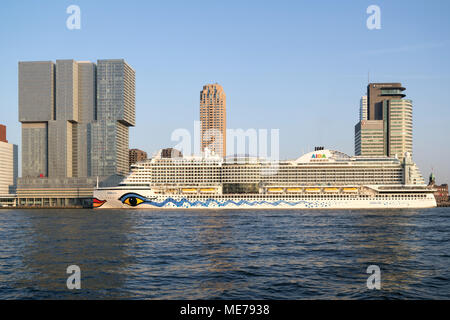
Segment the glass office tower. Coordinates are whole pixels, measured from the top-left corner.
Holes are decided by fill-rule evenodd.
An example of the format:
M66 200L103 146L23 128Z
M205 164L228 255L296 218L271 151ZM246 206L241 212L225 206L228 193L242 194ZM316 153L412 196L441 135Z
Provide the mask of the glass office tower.
M97 64L91 62L70 60L19 62L19 120L22 124L22 176L18 185L18 196L27 199L25 205L36 204L33 199L39 198L48 204L56 203L63 206L73 202L63 198L70 194L72 198L80 195L80 189L85 197L91 194L96 178L106 183L118 183L129 171L129 127L135 125L135 72L123 59L113 60L98 60ZM66 190L56 202L49 198L65 187L74 189L72 194Z
M95 176L107 176L115 174L122 175L126 175L129 170L129 135L128 128L135 125L135 71L123 60L99 60L97 64L97 121L92 124L92 160L91 158L92 174Z
M360 121L355 125L355 154L365 156L383 156L396 157L403 159L406 153L412 155L413 149L413 132L412 124L413 110L412 101L408 99L403 99L406 95L402 92L406 90L400 83L370 83L367 87L367 102L361 101ZM365 114L364 109L366 109L367 119L361 116Z

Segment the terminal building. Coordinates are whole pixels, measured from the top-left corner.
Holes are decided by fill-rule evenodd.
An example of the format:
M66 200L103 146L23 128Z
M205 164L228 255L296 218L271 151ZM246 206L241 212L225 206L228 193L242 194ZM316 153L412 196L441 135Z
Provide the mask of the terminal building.
M122 59L115 60L99 60L95 62L68 60L19 62L19 120L22 126L22 177L18 179L17 194L17 205L22 206L89 206L97 181L104 185L118 183L129 171L129 136L128 131L130 127L135 125L135 71Z
M444 184L438 185L436 183L436 179L434 173L431 173L429 177L429 182L428 186L432 188L434 191L434 195L438 204L442 204L445 203L448 207L449 203L450 199L449 200L448 184Z

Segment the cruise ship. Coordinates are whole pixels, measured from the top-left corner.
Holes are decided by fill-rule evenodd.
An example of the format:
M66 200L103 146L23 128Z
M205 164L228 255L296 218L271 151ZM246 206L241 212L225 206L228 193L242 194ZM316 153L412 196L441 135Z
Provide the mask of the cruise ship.
M399 208L429 208L437 206L432 189L427 188L419 170L407 152L402 160L395 157L378 157L350 156L338 151L318 148L294 160L285 160L274 163L263 159L248 157L231 157L223 158L216 156L201 157L197 156L170 158L163 157L161 153L151 159L137 163L133 166L129 175L116 187L94 189L93 208L164 209L305 209L376 209Z

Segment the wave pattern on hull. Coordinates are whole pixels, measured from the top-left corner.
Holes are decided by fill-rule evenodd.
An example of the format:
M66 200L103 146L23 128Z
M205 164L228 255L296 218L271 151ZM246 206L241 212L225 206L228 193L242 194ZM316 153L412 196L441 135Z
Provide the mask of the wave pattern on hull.
M145 203L161 208L171 204L177 207L225 207L230 205L234 205L238 207L247 205L250 206L260 206L267 205L276 207L280 205L285 205L294 206L302 204L307 208L321 208L328 207L331 205L326 202L316 202L300 201L292 202L284 200L273 201L273 202L262 200L264 201L252 201L242 200L238 201L228 200L221 202L215 199L208 199L205 201L194 201L192 202L185 198L180 200L176 200L172 198L168 198L161 202L151 201L145 201Z

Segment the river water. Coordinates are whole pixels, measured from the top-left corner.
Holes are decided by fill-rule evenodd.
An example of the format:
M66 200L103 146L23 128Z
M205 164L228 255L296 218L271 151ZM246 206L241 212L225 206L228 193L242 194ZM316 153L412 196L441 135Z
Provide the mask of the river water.
M0 209L0 299L386 299L450 299L450 207L422 210L355 211L249 210L76 210L12 210ZM81 268L81 290L69 290L65 284L69 275L65 271L70 264ZM368 290L366 283L369 276L366 272L369 265L378 265L381 271L381 290Z

